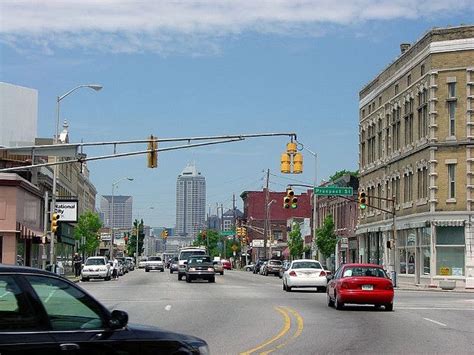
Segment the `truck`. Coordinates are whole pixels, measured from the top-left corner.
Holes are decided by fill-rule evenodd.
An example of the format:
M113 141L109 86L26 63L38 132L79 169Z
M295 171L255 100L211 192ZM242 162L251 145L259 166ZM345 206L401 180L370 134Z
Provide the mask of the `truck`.
M199 247L193 246L195 247L184 247L179 250L178 257L178 280L182 281L182 278L186 276L186 267L187 261L191 255L207 255L206 249L203 247Z

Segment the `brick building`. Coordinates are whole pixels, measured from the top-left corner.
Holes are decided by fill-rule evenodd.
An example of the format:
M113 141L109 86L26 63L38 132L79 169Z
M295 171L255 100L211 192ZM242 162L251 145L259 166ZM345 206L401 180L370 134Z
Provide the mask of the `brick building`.
M388 270L397 272L401 283L437 285L441 279L451 279L460 287L470 283L474 287L473 215L474 197L474 26L454 27L433 29L412 45L402 43L400 56L360 91L359 111L360 159L360 190L366 191L369 197L369 203L383 209L392 210L392 202L381 200L375 197L395 198L395 223L391 214L370 207L361 213L358 231L360 260L385 265ZM393 222L397 232L392 232Z
M309 219L312 215L312 207L311 203L312 193L311 191L298 195L294 195L298 198L298 207L295 209L285 209L283 206L283 200L287 192L274 192L268 191L268 204L269 202L268 215L269 226L268 235L268 248L272 244L272 254L280 257L287 246L287 227L292 219L299 220ZM261 191L245 191L240 195L243 201L244 211L243 219L249 227L248 230L250 245L255 245L252 249L252 260L264 255L263 241L264 237L263 234L265 214L266 188ZM307 228L308 232L302 233L302 237L307 241L307 234L311 236L311 228ZM271 244L270 238L273 242Z

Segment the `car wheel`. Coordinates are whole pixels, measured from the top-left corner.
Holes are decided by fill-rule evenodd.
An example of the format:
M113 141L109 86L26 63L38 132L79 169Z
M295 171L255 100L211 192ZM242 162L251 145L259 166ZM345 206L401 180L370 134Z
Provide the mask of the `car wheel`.
M90 280L87 278L82 277L81 280L81 281L86 282Z
M150 270L149 269L145 269L145 272L149 272Z
M164 269L161 269L161 272L164 272Z
M325 286L321 287L318 287L318 292L321 291L322 292L326 292L327 288L328 287L323 287Z
M334 306L334 302L331 298L327 292L327 303L328 307L332 307Z
M190 283L191 281L190 277L186 275L185 279L187 283Z
M223 271L219 273L221 274L219 275L224 275L224 271Z
M393 303L387 303L389 304L385 304L385 311L393 311Z
M344 307L344 303L340 302L338 299L337 295L336 293L335 298L334 304L336 309L338 310L342 310Z
M170 274L173 274L173 270L170 269Z
M111 280L111 276L107 276L105 279L105 281L110 281Z
M182 276L184 276L178 273L178 280L181 281L182 280Z
M292 291L292 287L291 287L287 285L287 289L286 290L287 292L291 292Z
M215 283L215 277L211 277L209 280L210 283Z

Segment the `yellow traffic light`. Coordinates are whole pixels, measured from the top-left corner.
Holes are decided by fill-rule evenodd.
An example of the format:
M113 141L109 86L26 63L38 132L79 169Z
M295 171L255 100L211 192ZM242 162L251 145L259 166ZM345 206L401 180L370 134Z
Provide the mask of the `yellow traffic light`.
M158 154L157 150L158 146L158 142L154 139L157 139L152 135L151 135L149 140L147 150L148 148L147 158L148 168L156 168L157 166L157 158Z
M363 210L367 208L367 195L366 193L362 191L363 192L359 192L359 199L358 197L359 207L362 211Z
M58 224L59 214L57 213L52 213L51 220L51 231L54 235L56 233L58 228Z
M297 151L297 143L293 142L289 142L288 144L287 142L287 153L291 155L295 154Z
M291 158L290 154L284 153L281 156L281 172L284 173L291 173Z
M295 153L293 157L293 173L296 174L301 174L303 171L303 157L301 153Z

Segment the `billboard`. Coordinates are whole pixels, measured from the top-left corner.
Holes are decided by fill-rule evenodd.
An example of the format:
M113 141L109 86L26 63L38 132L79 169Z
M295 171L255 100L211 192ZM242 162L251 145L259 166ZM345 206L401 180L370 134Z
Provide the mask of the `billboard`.
M56 200L54 211L59 215L58 221L63 222L77 222L78 216L78 200Z

